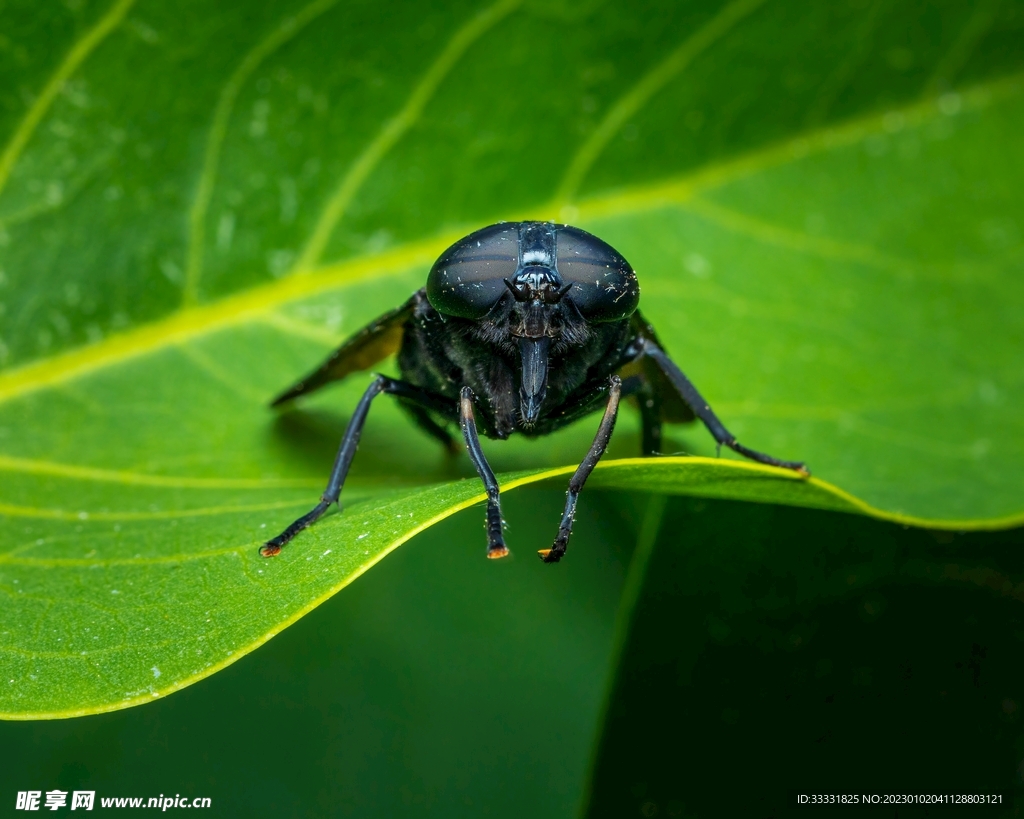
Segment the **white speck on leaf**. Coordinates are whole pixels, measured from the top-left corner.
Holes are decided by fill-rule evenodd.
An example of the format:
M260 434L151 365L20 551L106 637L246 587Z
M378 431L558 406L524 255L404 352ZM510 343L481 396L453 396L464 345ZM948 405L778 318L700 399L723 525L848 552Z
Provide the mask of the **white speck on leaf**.
M216 234L216 243L219 250L226 250L230 248L232 241L235 228L235 214L231 211L226 211L220 218L218 222Z
M883 126L886 131L893 133L900 131L905 126L906 120L905 116L901 113L897 112L892 112L887 114L883 118Z
M183 282L183 274L181 269L174 260L167 258L161 259L158 265L161 272L172 284L179 285Z
M953 116L960 112L961 106L961 98L959 94L953 93L948 93L941 96L938 100L938 107L940 112L947 116Z
M700 278L705 278L709 276L711 266L709 261L702 255L694 252L687 255L684 260L684 267L694 276Z

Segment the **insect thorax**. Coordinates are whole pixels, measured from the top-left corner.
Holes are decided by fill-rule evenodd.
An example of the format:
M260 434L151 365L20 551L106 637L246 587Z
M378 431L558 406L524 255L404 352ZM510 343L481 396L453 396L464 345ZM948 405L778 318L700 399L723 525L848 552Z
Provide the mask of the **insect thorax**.
M560 412L578 396L604 384L619 365L622 353L632 339L628 320L590 325L556 305L540 311L535 304L518 302L510 297L484 319L475 321L442 316L424 300L407 326L398 358L402 378L456 402L462 386L469 386L477 398L480 428L489 437L503 438L515 431L541 435L562 425ZM527 430L523 428L520 395L522 388L522 359L516 340L527 331L550 338L545 396L537 423Z

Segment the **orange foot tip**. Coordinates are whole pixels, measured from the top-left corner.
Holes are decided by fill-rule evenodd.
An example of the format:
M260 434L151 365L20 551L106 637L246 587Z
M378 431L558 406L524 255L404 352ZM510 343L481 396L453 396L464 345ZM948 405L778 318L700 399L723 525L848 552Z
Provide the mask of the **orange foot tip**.
M538 554L541 560L546 560L548 556L552 550L550 549L544 549L538 550Z
M507 547L503 545L491 548L487 551L487 557L490 559L499 559L508 555L509 551Z
M266 544L259 549L259 554L263 557L267 558L275 556L281 552L281 546L269 544Z

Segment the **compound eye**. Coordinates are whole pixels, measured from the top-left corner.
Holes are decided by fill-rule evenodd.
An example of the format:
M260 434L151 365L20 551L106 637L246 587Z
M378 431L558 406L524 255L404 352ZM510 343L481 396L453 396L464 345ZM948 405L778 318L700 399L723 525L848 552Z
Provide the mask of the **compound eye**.
M517 223L501 223L481 229L458 241L445 251L433 266L428 276L426 288L429 302L440 314L468 319L480 319L509 291L504 280L513 277L517 271L519 258L519 235Z
M565 298L573 302L585 319L595 322L617 321L629 317L637 309L640 292L636 274L626 260L609 245L596 237L577 228L567 226L558 228L557 246L558 270L564 282L571 286Z

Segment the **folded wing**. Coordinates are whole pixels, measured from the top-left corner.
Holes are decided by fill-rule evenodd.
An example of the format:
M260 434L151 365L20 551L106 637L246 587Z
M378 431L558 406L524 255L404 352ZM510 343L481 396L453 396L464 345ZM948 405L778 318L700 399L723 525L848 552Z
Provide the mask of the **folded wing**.
M270 406L279 406L298 397L312 392L331 382L342 379L351 373L368 369L378 362L398 351L402 343L405 324L413 315L417 304L426 297L425 290L420 290L401 306L382 315L348 339L325 360L323 364L276 397Z
M680 395L676 388L655 361L645 356L622 369L621 374L625 376L639 374L650 384L654 394L659 399L661 420L671 423L689 423L697 418L693 410ZM652 326L637 309L631 317L631 327L636 336L650 340L663 350L664 347L658 339Z

